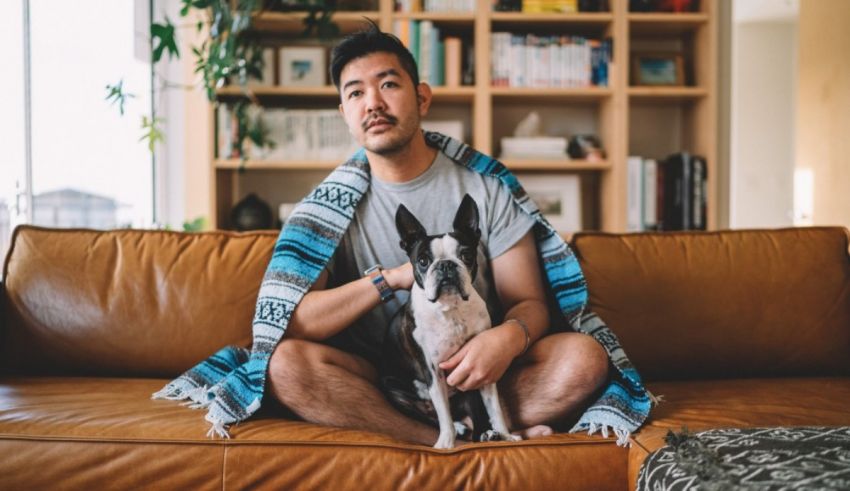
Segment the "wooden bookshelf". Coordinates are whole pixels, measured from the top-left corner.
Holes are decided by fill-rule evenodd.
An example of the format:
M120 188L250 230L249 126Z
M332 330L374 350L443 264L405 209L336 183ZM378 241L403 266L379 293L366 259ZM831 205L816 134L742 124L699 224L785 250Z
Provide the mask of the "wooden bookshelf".
M491 12L491 0L478 0L473 13L394 13L392 0L378 0L378 10L365 12L339 12L334 17L344 33L358 29L364 16L375 20L384 31L392 32L394 20L432 20L436 26L474 42L475 86L435 87L432 114L461 114L468 125L469 144L486 154L498 156L500 137L510 136L505 127L524 110L542 110L545 120L588 129L602 139L607 159L599 162L529 159L509 159L504 162L512 170L525 173L577 173L582 177L583 203L590 208L584 228L618 232L626 230L627 202L627 157L633 154L662 159L672 147L704 156L708 164L708 226L716 228L717 92L717 8L714 1L702 0L700 12L677 14L628 13L628 0L610 0L611 11L598 13L542 14ZM491 33L504 31L587 36L598 39L611 37L614 49L608 86L559 89L491 87ZM336 166L339 162L316 161L260 161L212 158L213 196L211 207L214 225L227 227L227 210L254 187L268 186L270 180L280 179L276 189L287 186L308 174L314 180ZM684 53L691 86L675 87L639 87L628 84L631 55L645 45L669 44ZM337 108L338 95L334 87L311 88L253 87L250 94L261 102L279 106L297 102L300 107ZM254 20L257 28L268 34L292 36L300 32L301 13L276 14L264 13ZM245 96L239 87L224 87L217 92L222 99ZM266 198L275 209L275 196Z

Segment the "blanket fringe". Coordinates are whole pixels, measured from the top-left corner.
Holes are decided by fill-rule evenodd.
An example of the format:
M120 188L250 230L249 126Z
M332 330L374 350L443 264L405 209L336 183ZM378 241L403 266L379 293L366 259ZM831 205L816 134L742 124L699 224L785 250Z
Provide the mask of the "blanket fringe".
M185 396L182 390L178 387L172 384L168 384L159 391L155 392L151 395L151 399L179 400L185 399Z
M208 418L207 420L211 425L206 435L209 438L214 438L217 436L226 439L230 439L229 431L228 433L227 429L227 425L220 421L210 421Z
M608 438L612 429L617 438L616 445L624 447L630 447L631 445L630 438L631 432L627 429L623 427L617 427L604 424L590 423L588 431L588 435L594 435L597 431L600 432L603 438Z
M660 395L656 396L651 392L647 389L646 391L653 407L657 406L659 404L664 401L664 395Z

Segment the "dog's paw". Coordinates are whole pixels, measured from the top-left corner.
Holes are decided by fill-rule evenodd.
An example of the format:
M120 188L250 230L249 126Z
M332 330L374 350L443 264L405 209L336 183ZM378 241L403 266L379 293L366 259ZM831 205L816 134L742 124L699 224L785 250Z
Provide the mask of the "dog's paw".
M491 429L483 433L480 437L480 442L499 441L518 441L522 439L520 436L512 434L500 433L495 430Z
M469 439L471 428L464 423L460 421L455 421L453 424L456 434L457 438L465 439Z
M455 434L446 432L441 432L436 443L433 448L438 449L449 449L454 448L455 444Z

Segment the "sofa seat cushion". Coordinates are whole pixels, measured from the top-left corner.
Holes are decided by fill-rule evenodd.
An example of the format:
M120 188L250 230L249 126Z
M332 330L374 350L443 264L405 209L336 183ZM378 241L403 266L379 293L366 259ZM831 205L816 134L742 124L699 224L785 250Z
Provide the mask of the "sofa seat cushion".
M669 430L680 431L685 427L692 432L718 428L788 427L813 426L850 426L850 378L846 377L823 378L735 379L731 380L656 382L647 384L655 396L663 396L660 404L654 408L646 425L633 436L629 459L629 483L634 486L640 466L648 454L666 445L664 439Z
M69 488L129 488L140 482L156 483L166 479L163 486L175 489L279 489L350 488L355 481L374 489L451 489L471 487L493 489L625 489L628 452L614 444L614 439L563 434L531 441L480 443L446 451L400 442L384 435L322 426L289 420L264 407L256 417L231 428L231 440L209 439L203 411L193 411L171 401L150 400L150 394L163 386L167 380L149 379L28 377L1 377L0 382L0 474L13 488L56 489L56 482L66 482Z

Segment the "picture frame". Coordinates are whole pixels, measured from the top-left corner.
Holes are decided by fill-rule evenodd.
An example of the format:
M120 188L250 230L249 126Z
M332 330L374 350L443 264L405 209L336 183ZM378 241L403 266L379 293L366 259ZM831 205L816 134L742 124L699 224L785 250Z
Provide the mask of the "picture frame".
M575 232L582 229L581 191L580 176L573 174L547 174L518 174L517 176L521 184L529 196L552 226L559 232Z
M314 87L326 85L327 59L325 47L316 46L288 46L279 48L279 82L282 86L305 87Z
M632 69L632 84L636 86L684 86L685 82L683 56L678 53L635 53L633 56Z

